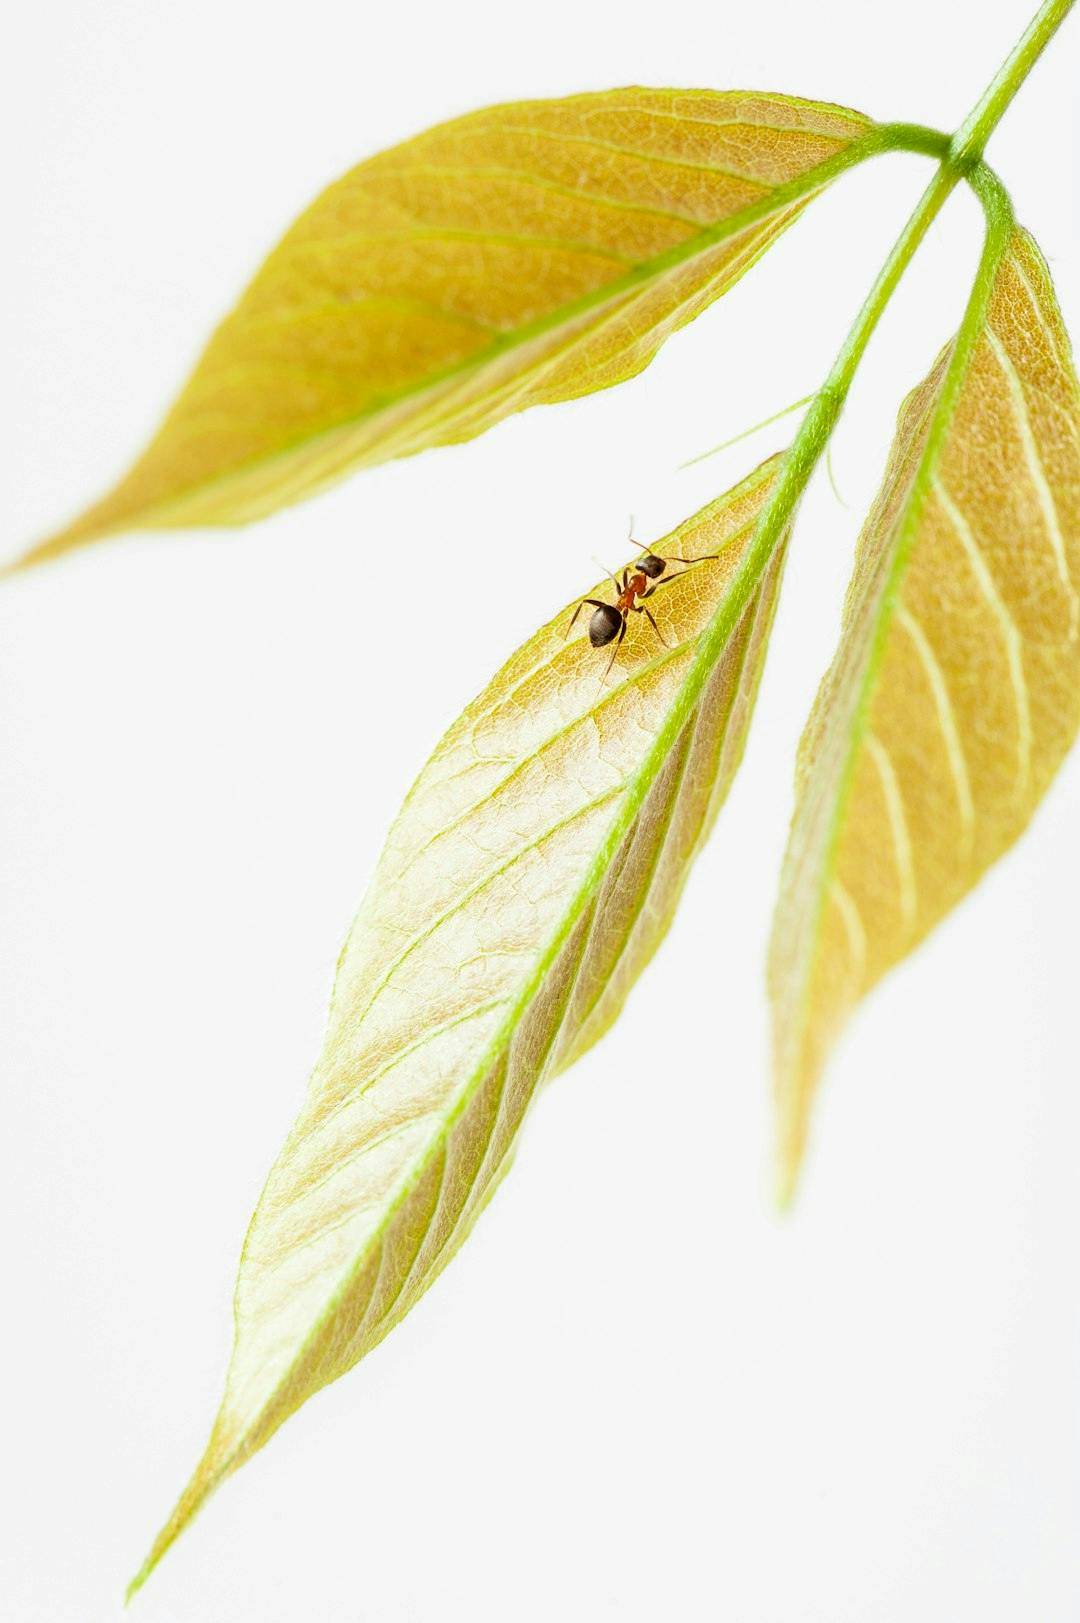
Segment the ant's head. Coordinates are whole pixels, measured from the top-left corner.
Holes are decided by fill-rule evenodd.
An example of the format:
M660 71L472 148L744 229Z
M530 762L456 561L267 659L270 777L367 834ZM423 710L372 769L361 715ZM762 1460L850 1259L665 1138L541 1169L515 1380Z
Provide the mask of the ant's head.
M619 631L622 624L622 615L614 606L605 604L596 608L590 619L588 629L589 638L593 647L600 647L610 643Z
M663 558L651 553L646 553L638 562L638 568L651 580L659 579L665 572L667 565Z

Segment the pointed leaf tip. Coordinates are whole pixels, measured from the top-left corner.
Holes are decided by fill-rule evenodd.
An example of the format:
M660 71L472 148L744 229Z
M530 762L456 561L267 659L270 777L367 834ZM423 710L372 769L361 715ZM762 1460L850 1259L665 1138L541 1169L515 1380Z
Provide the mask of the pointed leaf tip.
M220 1485L239 1464L235 1451L223 1444L220 1414L201 1459L168 1519L156 1536L142 1565L125 1590L125 1604L129 1603L146 1582L181 1533L191 1522Z

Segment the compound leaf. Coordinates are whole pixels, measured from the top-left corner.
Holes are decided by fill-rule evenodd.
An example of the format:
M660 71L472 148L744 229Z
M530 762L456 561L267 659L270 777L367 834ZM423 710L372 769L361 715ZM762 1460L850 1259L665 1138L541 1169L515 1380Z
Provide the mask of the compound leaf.
M328 189L293 225L210 342L156 437L120 484L70 526L29 552L24 565L130 528L242 524L307 495L357 467L470 438L512 412L608 387L643 370L665 338L732 285L821 188L846 167L888 143L885 134L859 113L775 94L633 89L492 107L435 128L361 164Z
M606 685L600 685L608 655L582 635L588 608L567 640L568 607L526 643L444 736L403 805L340 960L325 1045L302 1110L267 1183L246 1238L237 1287L235 1345L223 1402L204 1457L135 1583L139 1584L215 1486L255 1452L309 1395L347 1370L403 1317L457 1249L508 1164L523 1117L541 1081L573 1060L608 1027L668 927L690 865L723 801L742 752L780 578L785 545L777 545L756 593L738 600L731 589L760 512L774 487L778 457L673 532L657 549L690 559L716 554L659 586L651 602L665 644L636 613ZM687 700L700 632L729 603L729 624L692 703Z
M782 1184L790 1192L803 1150L811 1099L829 1046L853 1006L880 977L919 942L1023 832L1080 726L1080 393L1047 267L1029 234L1011 226L971 303L960 333L904 404L881 489L860 538L838 651L819 692L800 750L796 806L774 928L771 962Z

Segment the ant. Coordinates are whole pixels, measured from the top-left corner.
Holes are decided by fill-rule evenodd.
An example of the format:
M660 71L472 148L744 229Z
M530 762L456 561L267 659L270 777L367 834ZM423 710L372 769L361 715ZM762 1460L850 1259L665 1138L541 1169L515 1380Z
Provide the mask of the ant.
M583 607L587 604L595 608L587 629L592 647L602 647L616 640L616 644L601 681L602 687L610 673L626 631L630 612L644 613L661 643L670 648L644 599L653 595L660 587L680 578L682 572L662 579L670 564L677 563L689 568L698 563L716 560L718 553L689 560L679 557L664 558L647 549L630 565L623 568L621 580L608 570L617 592L615 604L587 598L578 604L564 634L564 639L568 635Z

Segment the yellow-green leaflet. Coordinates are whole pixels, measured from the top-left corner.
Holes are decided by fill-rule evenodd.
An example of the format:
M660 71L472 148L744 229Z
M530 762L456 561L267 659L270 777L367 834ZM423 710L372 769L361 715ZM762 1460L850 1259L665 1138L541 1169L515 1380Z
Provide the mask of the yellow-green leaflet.
M1080 722L1080 392L1046 264L1029 235L1015 228L1005 243L972 331L946 348L923 383L905 401L881 490L861 536L837 654L822 686L801 746L796 807L775 924L771 963L782 1181L790 1190L804 1145L811 1098L830 1044L851 1008L886 971L916 945L1022 832L1074 739Z
M124 529L242 524L301 498L357 467L470 438L514 411L606 388L641 371L667 337L734 283L824 184L885 140L877 126L848 109L778 95L634 88L488 108L434 128L361 164L324 192L290 229L210 342L156 437L120 484L67 528L30 551L26 564Z
M653 547L689 558L720 557L696 564L649 599L667 647L636 612L607 684L599 685L610 650L589 645L586 609L566 640L571 604L524 645L444 736L404 802L340 960L325 1044L305 1104L264 1189L245 1243L236 1293L236 1338L225 1394L206 1453L135 1583L139 1584L213 1489L261 1446L306 1397L351 1367L404 1316L459 1246L507 1165L525 1112L541 1081L573 1060L608 1027L667 929L691 862L720 808L741 755L772 617L785 547L779 546L669 749L657 741L695 654L698 637L725 596L774 482L778 457ZM610 581L591 592L610 599Z

